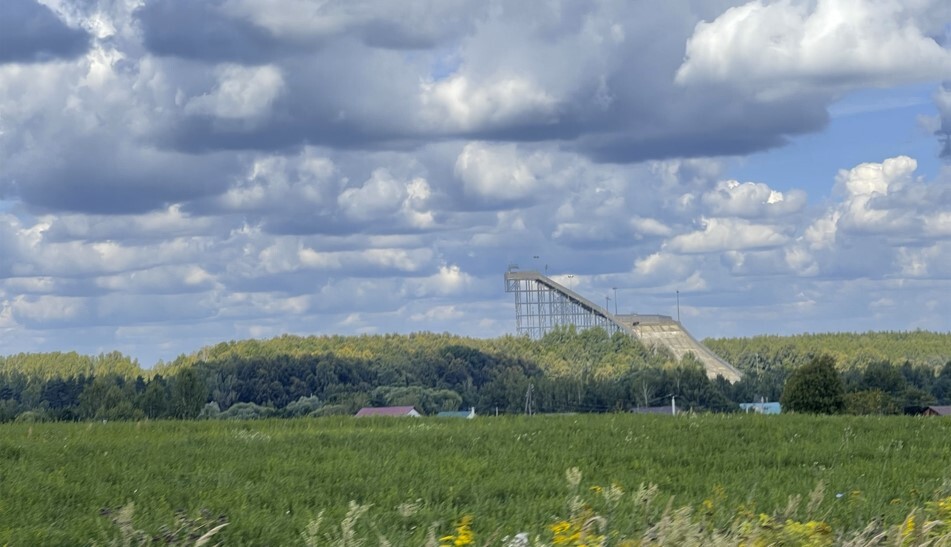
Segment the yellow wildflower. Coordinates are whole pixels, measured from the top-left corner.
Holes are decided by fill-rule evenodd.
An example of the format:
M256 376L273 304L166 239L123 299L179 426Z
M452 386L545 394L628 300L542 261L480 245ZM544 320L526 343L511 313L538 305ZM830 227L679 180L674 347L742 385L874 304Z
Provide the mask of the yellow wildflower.
M474 542L474 535L471 528L472 517L467 515L462 517L457 524L455 534L444 536L440 538L440 547L458 547L470 545Z
M914 534L916 526L914 514L909 514L902 526L901 533L901 537L903 541L908 538Z

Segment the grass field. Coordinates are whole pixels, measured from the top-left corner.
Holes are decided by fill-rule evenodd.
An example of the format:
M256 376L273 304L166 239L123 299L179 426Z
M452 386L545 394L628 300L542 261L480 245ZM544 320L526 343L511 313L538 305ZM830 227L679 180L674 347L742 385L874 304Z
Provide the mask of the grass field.
M395 545L421 545L433 522L438 535L451 533L458 519L469 514L474 535L481 540L524 531L551 539L550 525L568 517L566 470L576 466L583 474L580 491L595 498L599 489L617 485L630 494L642 483L656 483L660 493L651 512L623 498L610 515L617 527L636 529L661 512L671 495L675 506L690 506L706 511L712 524L726 526L739 512L768 513L784 509L791 494L807 498L821 481L826 492L816 515L837 530L858 530L877 517L899 524L910 509L951 494L945 480L951 477L951 421L936 418L707 415L695 416L580 415L576 416L481 418L474 421L336 418L237 422L172 422L11 424L0 425L0 545L110 544L118 532L110 517L99 514L134 502L134 526L153 533L176 522L177 509L195 518L205 509L209 520L223 514L230 523L214 537L225 545L284 545L301 543L301 534L323 510L324 533L338 532L351 500L372 505L358 526L367 537L385 536Z

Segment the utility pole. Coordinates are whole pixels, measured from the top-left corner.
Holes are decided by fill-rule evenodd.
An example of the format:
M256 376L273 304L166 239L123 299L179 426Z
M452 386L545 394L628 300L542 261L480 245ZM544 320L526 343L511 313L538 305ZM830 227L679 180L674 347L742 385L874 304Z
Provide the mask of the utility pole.
M615 310L614 312L616 316L618 313L618 308L617 291L617 287L612 287L612 289L614 293L614 305Z
M680 317L680 311L679 294L679 290L676 291L677 303L677 321L679 324L681 320Z
M608 313L610 313L610 297L606 295L605 296L606 302L605 311Z

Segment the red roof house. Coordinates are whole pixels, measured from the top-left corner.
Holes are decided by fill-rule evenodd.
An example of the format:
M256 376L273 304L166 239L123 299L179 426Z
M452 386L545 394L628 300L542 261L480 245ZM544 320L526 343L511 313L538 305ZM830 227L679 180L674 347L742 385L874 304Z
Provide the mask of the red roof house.
M421 417L421 414L412 406L399 406L395 407L367 407L361 408L355 416L357 417L376 416L403 417Z

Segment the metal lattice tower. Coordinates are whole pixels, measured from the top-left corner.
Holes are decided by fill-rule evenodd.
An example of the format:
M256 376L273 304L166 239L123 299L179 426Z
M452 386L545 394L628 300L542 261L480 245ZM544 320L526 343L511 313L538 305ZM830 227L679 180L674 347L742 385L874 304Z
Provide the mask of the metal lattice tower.
M630 332L630 328L619 321L607 308L596 304L538 272L509 270L505 275L506 291L515 293L516 327L518 334L527 335L533 339L539 339L552 330L560 326L574 325L580 330L599 326L612 334L619 331Z
M722 376L732 383L737 381L743 376L738 370L712 352L685 330L679 321L664 315L622 314L612 314L607 307L598 305L570 289L535 271L519 271L512 267L505 275L506 292L514 293L515 299L517 333L538 340L557 327L571 325L581 330L599 326L609 333L623 332L636 337L645 345L667 347L678 360L690 353L700 360L710 378Z

